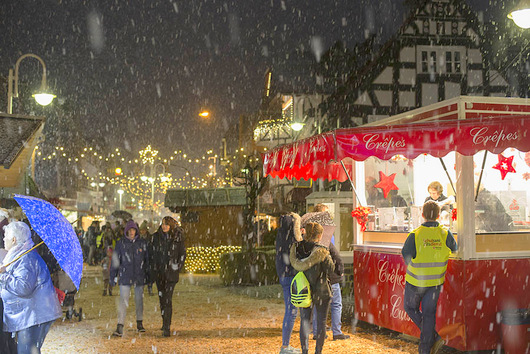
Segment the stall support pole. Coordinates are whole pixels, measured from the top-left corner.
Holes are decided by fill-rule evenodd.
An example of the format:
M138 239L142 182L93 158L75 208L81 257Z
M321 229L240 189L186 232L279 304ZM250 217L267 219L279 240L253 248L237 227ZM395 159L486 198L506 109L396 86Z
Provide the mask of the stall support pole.
M456 172L457 176L456 187L456 195L458 195L457 206L457 233L458 251L462 259L467 260L475 257L476 252L475 221L474 190L474 165L472 156L466 156L456 153Z
M348 179L350 183L356 197L357 201L358 202L361 207L362 205L362 204L357 193L357 191L353 182L342 160L341 163L341 164Z

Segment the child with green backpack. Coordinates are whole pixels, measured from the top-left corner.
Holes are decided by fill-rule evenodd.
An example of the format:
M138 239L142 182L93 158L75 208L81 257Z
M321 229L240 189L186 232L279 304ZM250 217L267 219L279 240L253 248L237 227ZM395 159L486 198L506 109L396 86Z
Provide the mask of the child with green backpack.
M325 339L326 320L332 296L331 285L330 287L329 276L334 270L334 264L332 260L328 248L318 243L322 240L323 227L317 223L306 223L305 230L304 240L291 246L289 259L294 269L303 273L309 284L309 292L312 303L307 307L300 307L301 317L300 339L302 350L302 354L308 353L308 349L309 335L311 331L311 316L312 308L316 307L317 323L316 348L315 353L321 353ZM302 285L305 281L301 275L298 278L299 287L292 287L297 289L297 294L291 294L292 299L299 305L308 305L304 299L304 286Z

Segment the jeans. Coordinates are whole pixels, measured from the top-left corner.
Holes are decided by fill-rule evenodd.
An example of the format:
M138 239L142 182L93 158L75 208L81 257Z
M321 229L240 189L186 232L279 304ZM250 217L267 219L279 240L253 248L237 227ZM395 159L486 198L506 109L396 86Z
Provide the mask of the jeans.
M143 285L120 285L120 298L118 306L118 324L124 325L126 314L126 310L129 305L130 291L132 286L136 287L135 288L135 293L136 319L138 321L143 321Z
M17 332L17 354L39 354L44 341L47 334L54 320L40 324L35 325Z
M169 331L171 326L172 312L172 298L176 282L168 282L164 280L157 280L156 282L157 286L160 306L163 323L163 329Z
M436 340L440 338L439 334L435 331L437 303L441 289L441 285L432 287L417 287L412 285L407 282L405 287L404 300L404 309L412 320L421 331L420 337L419 354L430 353L431 348ZM421 302L422 311L419 310L420 306Z
M283 291L283 296L285 305L285 309L284 316L282 324L282 346L289 346L291 336L293 328L297 313L297 307L291 304L290 297L290 286L292 281L294 277L281 277L280 281Z
M311 307L305 308L301 308L301 316L300 337L301 347L303 352L308 352L308 342L311 325L311 318L312 308L316 308L317 329L316 336L316 344L315 353L321 353L324 344L326 332L325 333L327 315L331 299L329 298L315 301L314 299Z
M342 303L342 298L340 284L341 283L331 284L333 294L331 300L330 308L331 310L331 324L333 336L338 336L336 335L342 334L341 327ZM313 322L312 320L313 328L313 334L316 335L317 331L316 309L314 307L313 312Z

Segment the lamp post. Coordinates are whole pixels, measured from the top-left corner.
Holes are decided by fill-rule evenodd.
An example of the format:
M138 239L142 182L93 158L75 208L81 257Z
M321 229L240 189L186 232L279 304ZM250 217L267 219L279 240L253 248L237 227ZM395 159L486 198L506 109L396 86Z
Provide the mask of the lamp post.
M34 54L24 54L16 61L14 75L12 69L9 69L8 84L8 90L7 113L12 114L12 109L13 97L18 98L18 75L20 63L24 58L30 57L34 58L38 60L42 66L43 70L42 77L41 86L38 92L33 95L36 101L41 105L45 106L51 103L56 96L52 94L46 93L47 86L46 83L46 66L43 60L38 56Z

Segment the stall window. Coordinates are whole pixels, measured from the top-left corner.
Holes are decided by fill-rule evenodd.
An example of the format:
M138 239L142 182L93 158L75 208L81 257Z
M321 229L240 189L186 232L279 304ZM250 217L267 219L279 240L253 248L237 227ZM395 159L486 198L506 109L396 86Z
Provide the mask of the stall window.
M455 175L454 167L446 173L438 158L427 155L421 155L413 160L397 155L386 162L373 157L364 161L364 170L365 188L364 192L365 202L372 212L368 217L366 228L362 238L364 244L379 245L401 245L405 240L409 232L424 223L421 210L425 201L429 196L428 186L431 182L438 181L441 185L445 196L454 194L450 181L447 176L448 173L455 184ZM452 206L448 205L439 221L449 227L453 227L450 217ZM455 166L455 154L451 153L443 158L446 166Z
M477 185L480 177L480 183L475 209L476 248L477 252L497 252L530 251L530 210L529 206L530 196L530 168L529 170L530 152L521 152L515 149L507 149L499 155L490 153L478 152L474 157L476 179L475 184L475 194L477 189ZM485 158L484 171L480 170Z

